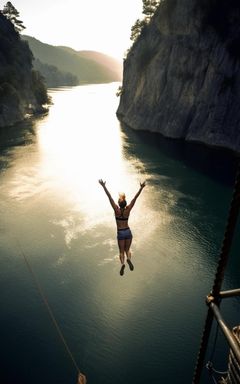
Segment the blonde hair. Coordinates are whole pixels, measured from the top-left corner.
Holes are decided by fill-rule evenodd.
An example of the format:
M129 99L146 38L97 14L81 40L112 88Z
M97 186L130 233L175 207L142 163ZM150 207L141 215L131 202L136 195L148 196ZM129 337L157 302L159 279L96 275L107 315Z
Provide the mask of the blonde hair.
M127 205L125 193L121 192L123 193L119 193L119 196L118 203L121 209L125 208L126 204Z
M119 193L119 199L120 201L124 201L126 198L125 194L126 193L123 192Z

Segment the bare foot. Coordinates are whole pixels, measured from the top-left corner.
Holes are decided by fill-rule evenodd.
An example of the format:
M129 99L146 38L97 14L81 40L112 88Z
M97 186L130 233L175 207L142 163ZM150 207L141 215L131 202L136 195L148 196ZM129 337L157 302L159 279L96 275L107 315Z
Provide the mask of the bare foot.
M131 271L135 270L134 269L134 267L130 259L127 259L127 262Z
M123 264L120 270L120 275L123 276L125 267L125 264Z

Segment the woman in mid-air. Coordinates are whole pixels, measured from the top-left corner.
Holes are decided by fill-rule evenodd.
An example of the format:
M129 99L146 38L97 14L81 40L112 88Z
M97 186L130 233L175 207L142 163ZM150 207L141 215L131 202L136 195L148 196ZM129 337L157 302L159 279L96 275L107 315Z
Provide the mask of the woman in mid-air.
M121 277L124 273L125 265L125 253L127 258L127 262L131 271L133 271L134 267L131 261L131 255L130 248L132 241L132 234L130 229L128 225L128 220L132 209L136 201L142 190L146 186L146 182L140 183L140 187L137 193L130 203L131 204L127 205L126 198L124 193L119 195L118 206L114 201L106 186L106 181L105 183L102 179L98 181L103 188L109 199L111 205L114 211L117 227L117 237L120 255L119 254L121 265L120 273Z

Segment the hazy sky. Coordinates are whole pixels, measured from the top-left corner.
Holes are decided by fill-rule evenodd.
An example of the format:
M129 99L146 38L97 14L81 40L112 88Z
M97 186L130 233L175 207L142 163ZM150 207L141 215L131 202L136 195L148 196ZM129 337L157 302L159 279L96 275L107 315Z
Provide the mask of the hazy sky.
M23 22L26 28L23 33L32 36L45 43L56 45L65 45L73 48L77 50L94 50L102 52L121 59L123 58L124 53L129 47L131 43L130 39L131 27L138 18L142 18L142 0L40 0L12 0L11 2L20 13L20 18ZM1 10L8 0L0 2Z

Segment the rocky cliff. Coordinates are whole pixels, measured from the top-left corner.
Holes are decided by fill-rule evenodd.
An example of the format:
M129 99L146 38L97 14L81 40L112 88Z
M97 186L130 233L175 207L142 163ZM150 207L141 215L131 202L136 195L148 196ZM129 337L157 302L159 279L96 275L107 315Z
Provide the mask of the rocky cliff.
M201 142L211 145L229 148L235 151L240 151L240 3L235 0L222 1L210 0L163 0L148 25L144 27L140 35L131 48L124 64L122 92L117 114L120 121L135 129L148 130L161 133L165 136Z
M22 120L29 114L41 113L47 110L44 105L49 102L46 89L39 73L33 70L33 56L27 43L21 40L19 34L14 28L13 24L0 12L0 127L8 126Z

